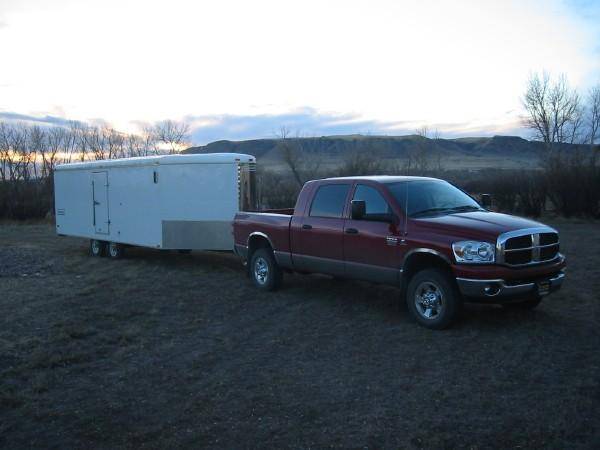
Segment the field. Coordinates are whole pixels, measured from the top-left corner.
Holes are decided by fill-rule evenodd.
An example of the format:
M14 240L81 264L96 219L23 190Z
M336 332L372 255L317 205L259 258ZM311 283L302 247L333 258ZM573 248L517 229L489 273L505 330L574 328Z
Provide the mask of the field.
M125 259L117 261L89 257L85 240L55 237L51 225L0 225L0 448L162 448L185 447L241 448L251 447L488 448L600 448L600 223L580 221L555 221L570 266L563 290L545 300L536 312L511 311L491 306L469 306L455 328L440 332L425 330L411 321L405 308L399 307L397 289L318 276L286 276L283 290L265 295L252 288L238 260L231 255L201 253L183 254L131 248Z

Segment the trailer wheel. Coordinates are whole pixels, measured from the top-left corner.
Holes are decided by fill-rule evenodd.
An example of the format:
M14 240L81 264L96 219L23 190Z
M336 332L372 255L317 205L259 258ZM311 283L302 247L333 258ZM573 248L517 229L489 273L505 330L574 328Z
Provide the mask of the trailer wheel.
M103 241L93 239L91 240L90 241L90 252L92 256L98 257L105 256L106 252L106 243Z
M281 284L283 275L281 270L274 258L272 251L267 248L259 248L252 254L249 272L255 286L262 290L269 291L276 290Z
M124 246L121 244L113 242L108 243L108 254L111 258L116 259L118 259L122 257L124 253Z

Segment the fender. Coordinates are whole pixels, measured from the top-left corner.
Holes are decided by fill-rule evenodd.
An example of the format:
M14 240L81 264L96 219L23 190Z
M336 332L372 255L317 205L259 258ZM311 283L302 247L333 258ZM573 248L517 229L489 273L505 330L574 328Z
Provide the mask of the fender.
M270 246L273 251L275 250L275 249L269 237L265 233L256 231L249 234L247 241L247 248L249 248L249 244L252 237L257 236L261 237L266 239Z
M449 265L452 265L452 263L448 257L442 253L436 250L429 248L416 248L407 252L404 257L402 263L402 269L409 257L415 254L422 253L430 254L439 257L443 260Z

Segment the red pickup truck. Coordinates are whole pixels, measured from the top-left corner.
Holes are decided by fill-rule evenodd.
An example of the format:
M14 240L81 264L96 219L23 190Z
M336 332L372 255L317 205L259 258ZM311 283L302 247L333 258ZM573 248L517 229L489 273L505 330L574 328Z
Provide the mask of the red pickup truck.
M275 290L282 281L283 272L318 273L399 286L409 309L419 323L429 328L439 329L449 326L460 312L463 302L477 301L505 304L523 308L535 308L544 296L560 288L564 278L565 257L559 252L559 237L556 230L535 221L489 211L464 192L446 181L432 178L399 176L372 176L368 177L333 178L307 182L300 193L294 209L263 212L239 212L234 219L235 252L247 262L249 275L257 287L264 290Z

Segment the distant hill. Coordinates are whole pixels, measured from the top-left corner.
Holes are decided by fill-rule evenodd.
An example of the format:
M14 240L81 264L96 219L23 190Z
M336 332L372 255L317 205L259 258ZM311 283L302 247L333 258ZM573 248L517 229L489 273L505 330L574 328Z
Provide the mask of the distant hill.
M298 147L306 157L319 158L325 165L334 166L356 152L367 152L380 159L403 160L423 148L433 161L440 161L444 166L453 168L460 167L475 169L489 167L505 168L528 167L537 167L544 150L542 143L513 136L501 136L446 139L430 139L415 135L399 136L376 136L349 135L345 136L334 136L295 138L289 138L290 142ZM255 156L260 164L270 166L282 165L282 152L277 146L280 140L274 138L239 141L220 140L201 146L188 148L182 153L208 153L229 152L250 154Z

